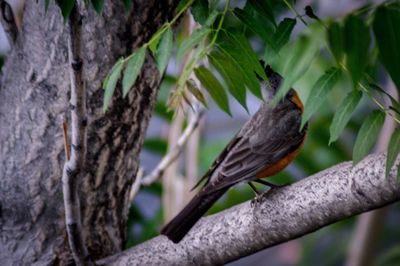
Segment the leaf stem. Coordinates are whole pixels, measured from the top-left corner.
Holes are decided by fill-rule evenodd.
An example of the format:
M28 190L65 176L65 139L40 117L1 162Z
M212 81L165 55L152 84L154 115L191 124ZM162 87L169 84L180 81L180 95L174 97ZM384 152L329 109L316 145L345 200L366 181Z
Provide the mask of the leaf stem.
M206 50L207 50L215 43L220 31L228 9L230 5L230 0L227 0L220 20L218 26L214 35L209 45L208 45Z
M159 38L167 29L171 27L186 10L191 6L194 1L195 0L190 0L183 6L181 10L177 13L173 19L169 22L164 23L158 31L153 35L151 39L142 46L143 47L147 48L153 42ZM127 57L123 59L124 61L125 62L129 60L135 53L133 53Z
M308 26L307 22L303 19L302 15L300 15L297 11L287 0L283 0L284 2L288 7L296 16L298 18L302 21L305 26Z
M400 124L400 120L387 110L391 110L386 108L385 107L375 96L370 93L370 92L360 81L356 83L370 98L378 107L380 109L385 113L391 116L396 123ZM343 63L339 63L340 67L347 72L349 71ZM367 79L369 78L368 74L367 76L366 74Z

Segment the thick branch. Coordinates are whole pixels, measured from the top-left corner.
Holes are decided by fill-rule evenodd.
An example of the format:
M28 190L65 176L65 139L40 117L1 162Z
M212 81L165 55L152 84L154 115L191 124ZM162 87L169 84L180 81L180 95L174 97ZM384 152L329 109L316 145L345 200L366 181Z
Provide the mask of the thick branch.
M335 166L288 186L267 192L254 204L247 202L211 216L202 219L184 239L178 244L174 244L164 236L157 237L121 253L99 262L103 264L124 265L220 265L254 253L258 251L307 234L342 219L389 204L396 201L400 200L400 185L396 180L396 172L394 167L389 177L385 179L385 154L377 154L369 156L353 168L351 162L346 162Z
M72 138L71 153L71 158L65 163L62 177L65 213L66 227L68 235L69 245L76 264L79 265L92 265L86 246L84 242L81 215L81 211L78 192L79 177L82 177L81 171L84 164L86 153L86 127L87 123L86 110L86 91L83 79L83 73L81 50L81 29L82 19L78 8L74 7L70 21L70 33L68 45L68 53L70 72L70 76L71 98L70 98Z

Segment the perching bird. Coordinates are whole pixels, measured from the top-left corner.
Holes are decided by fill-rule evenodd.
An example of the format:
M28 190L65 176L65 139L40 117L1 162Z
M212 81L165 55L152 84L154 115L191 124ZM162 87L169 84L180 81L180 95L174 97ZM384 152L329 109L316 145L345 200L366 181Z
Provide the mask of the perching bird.
M291 89L286 95L274 108L268 101L264 102L258 111L243 126L222 152L197 185L206 179L204 186L184 208L181 212L162 229L161 234L165 235L174 242L178 243L215 202L232 186L239 183L253 181L270 185L269 183L258 179L274 175L286 167L297 155L305 140L307 125L300 131L301 117L304 108L295 90ZM262 82L262 87L270 90L274 96L283 78L266 65L265 71L270 83Z

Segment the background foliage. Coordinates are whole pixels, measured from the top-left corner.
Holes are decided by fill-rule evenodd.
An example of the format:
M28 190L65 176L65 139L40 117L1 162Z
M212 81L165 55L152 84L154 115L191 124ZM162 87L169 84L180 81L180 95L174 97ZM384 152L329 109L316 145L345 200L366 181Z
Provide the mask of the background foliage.
M281 183L292 182L345 160L354 159L354 165L372 150L386 116L399 123L400 105L397 98L400 82L400 5L398 1L386 1L378 3L368 3L337 18L318 16L318 0L311 6L303 6L295 1L251 0L244 1L182 0L175 18L161 27L149 41L126 58L121 58L110 71L103 84L105 90L104 112L112 102L112 97L118 82L122 82L124 96L133 87L148 52L153 56L164 79L156 109L156 115L165 125L174 120L173 112L192 104L193 97L216 114L215 106L235 119L233 110L240 106L247 112L256 98L263 99L258 78L267 80L259 60L263 60L281 74L285 79L272 103L276 103L293 86L299 93L305 105L302 125L311 119L308 138L305 146L293 165L287 170L274 177L273 181ZM313 265L324 260L327 265L341 265L346 257L347 247L355 219L348 219L301 239L301 255L295 264L302 265ZM156 236L163 221L162 206L158 202L164 190L159 183L142 189L131 209L130 218L130 236L127 247ZM378 244L376 265L398 265L400 254L396 239L398 228L387 219ZM201 173L205 172L229 139L225 136L219 139L211 138L201 144L199 152ZM252 192L244 185L232 190L209 211L213 213L253 197ZM146 151L163 156L168 146L165 136L148 138L144 146ZM400 148L400 130L395 130L391 138L388 150L387 170L391 168ZM176 23L189 11L197 24L189 36L185 36L183 27ZM64 17L68 17L75 1L57 1L62 9ZM100 15L105 1L91 0L91 5ZM390 218L399 218L397 205L389 214ZM148 198L155 202L153 210L143 204ZM133 7L131 1L124 0L127 12ZM178 75L172 70L181 66L182 72ZM394 82L395 90L388 91L389 83ZM191 80L194 76L200 81L201 86Z

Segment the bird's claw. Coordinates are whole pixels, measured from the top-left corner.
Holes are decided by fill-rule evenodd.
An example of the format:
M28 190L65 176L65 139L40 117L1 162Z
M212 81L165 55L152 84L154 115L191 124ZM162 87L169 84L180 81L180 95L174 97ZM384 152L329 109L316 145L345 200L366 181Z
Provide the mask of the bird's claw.
M258 194L257 196L256 194L256 197L252 199L250 203L251 207L254 207L260 203L262 198L262 194Z

